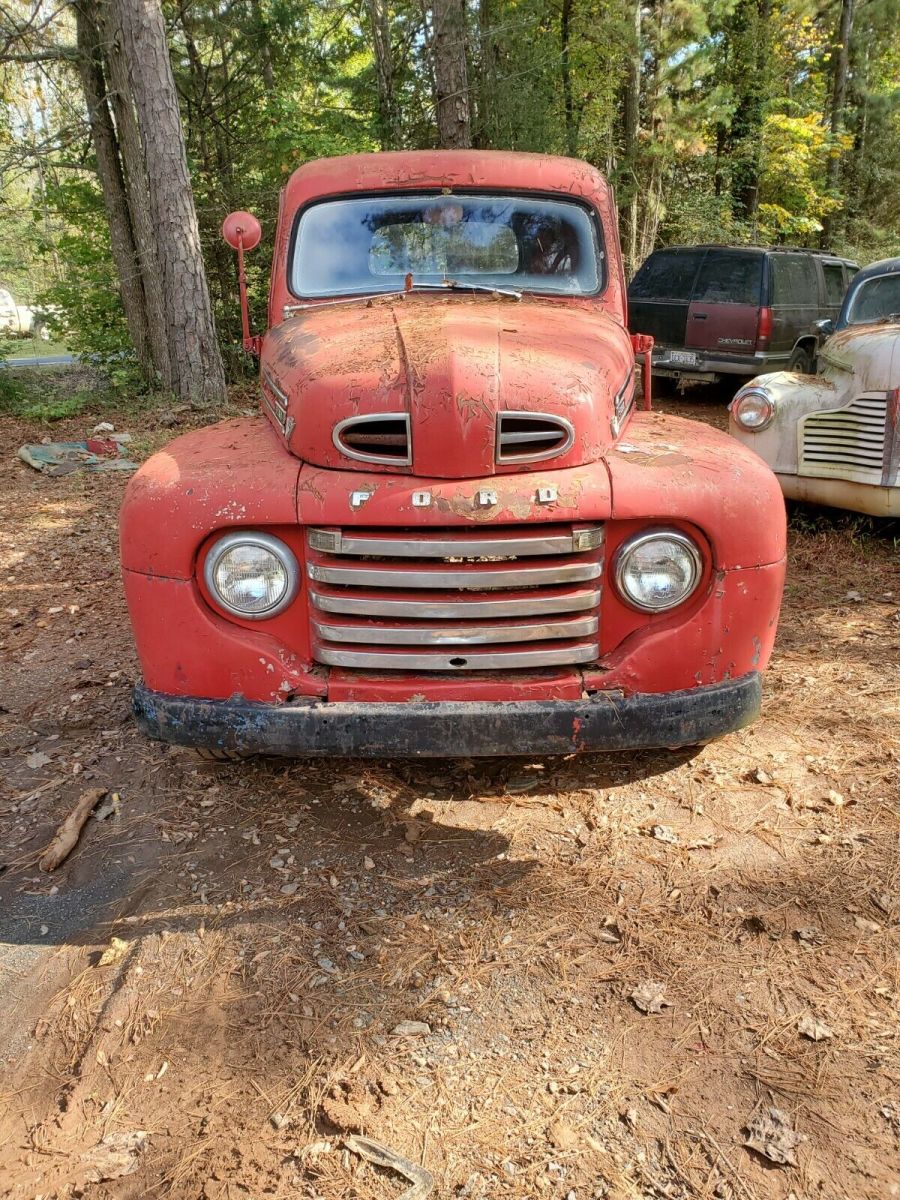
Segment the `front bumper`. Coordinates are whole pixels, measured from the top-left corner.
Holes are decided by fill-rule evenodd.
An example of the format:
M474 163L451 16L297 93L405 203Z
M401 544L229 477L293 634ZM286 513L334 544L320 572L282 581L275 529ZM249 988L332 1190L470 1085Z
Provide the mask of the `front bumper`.
M673 748L707 742L751 723L758 715L761 699L761 677L755 671L736 680L659 694L598 693L587 699L575 701L365 703L309 701L271 705L234 698L226 701L160 694L137 685L134 695L134 711L139 728L148 736L178 745L248 754L266 754L292 757L339 756L368 758L567 754L579 751L614 751L659 747Z

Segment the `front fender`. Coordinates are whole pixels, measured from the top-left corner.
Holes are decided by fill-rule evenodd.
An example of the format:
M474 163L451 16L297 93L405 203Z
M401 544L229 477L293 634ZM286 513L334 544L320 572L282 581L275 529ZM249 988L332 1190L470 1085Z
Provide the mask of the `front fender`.
M836 380L817 375L805 375L784 371L754 377L741 391L756 387L765 391L775 404L775 414L770 426L759 432L747 431L737 424L732 415L729 419L729 431L734 438L759 455L777 475L796 475L798 471L798 421L809 413L837 408L852 400L852 375Z

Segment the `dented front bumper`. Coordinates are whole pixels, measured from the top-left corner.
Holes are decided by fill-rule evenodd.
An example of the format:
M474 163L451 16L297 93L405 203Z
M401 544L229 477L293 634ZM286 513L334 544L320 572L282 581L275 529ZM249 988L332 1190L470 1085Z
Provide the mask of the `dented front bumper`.
M369 758L565 754L582 751L614 751L661 747L673 748L707 742L750 724L758 715L761 698L761 676L754 671L738 679L662 694L599 692L586 699L566 701L464 701L365 703L306 700L277 705L239 699L213 700L162 694L138 685L133 696L137 724L147 736L178 745L245 755L260 754L295 757L336 756Z

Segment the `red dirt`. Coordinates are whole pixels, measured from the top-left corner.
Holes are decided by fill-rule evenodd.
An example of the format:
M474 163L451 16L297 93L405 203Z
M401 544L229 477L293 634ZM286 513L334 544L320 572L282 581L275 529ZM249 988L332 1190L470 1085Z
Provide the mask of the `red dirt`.
M696 754L651 753L536 761L255 762L214 768L137 736L129 717L129 690L136 673L116 566L116 514L123 478L81 475L45 479L13 458L17 445L46 431L5 419L2 431L0 566L0 843L3 936L0 945L0 1196L201 1197L398 1197L404 1181L344 1150L341 1137L357 1129L433 1172L436 1197L620 1197L878 1200L900 1193L900 1108L897 1015L898 824L900 570L890 527L798 510L793 521L786 603L761 722ZM89 786L119 793L119 814L88 822L73 855L49 877L35 867L58 822ZM802 1136L794 1166L776 1166L744 1145L747 1122L774 1104ZM629 997L644 982L659 982L671 1006L646 1016ZM147 446L169 436L152 415L124 417ZM808 1015L833 1033L815 1042L797 1031ZM722 416L703 398L675 404L679 411ZM131 1164L136 1171L101 1183L89 1178ZM406 1021L426 1022L430 1033L392 1033ZM99 1142L143 1131L128 1144ZM90 418L62 429L83 434Z

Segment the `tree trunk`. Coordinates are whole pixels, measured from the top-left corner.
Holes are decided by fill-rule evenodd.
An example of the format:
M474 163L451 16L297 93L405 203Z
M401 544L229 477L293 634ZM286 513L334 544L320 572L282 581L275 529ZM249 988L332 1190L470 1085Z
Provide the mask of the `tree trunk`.
M832 47L832 88L830 112L830 129L832 141L827 170L827 190L834 196L838 193L841 179L842 152L836 142L843 129L846 104L850 54L850 41L852 34L854 15L854 0L842 0L835 42ZM827 246L834 229L834 217L830 213L823 222L822 244Z
M562 4L560 24L560 63L562 83L566 148L569 155L575 156L577 152L577 143L570 63L570 37L573 0L563 0Z
M642 47L641 18L641 0L633 0L634 39L629 50L623 96L623 175L626 180L624 201L625 205L625 234L624 241L626 264L629 274L634 273L639 265L638 254L638 221L639 217L638 194L638 145L640 117L640 98Z
M115 129L109 107L99 48L100 41L91 0L84 0L75 9L77 42L80 53L77 65L85 100L98 174L110 229L111 250L119 278L122 303L131 341L145 375L152 379L154 367L150 346L144 292L130 218Z
M394 67L389 16L386 0L366 0L372 39L377 77L379 140L382 150L399 149L401 144L401 126L394 79Z
M471 133L466 54L466 15L465 0L433 0L433 50L435 85L435 97L440 148L463 149L471 147Z
M734 16L735 40L736 44L734 56L735 70L740 72L736 80L737 101L731 127L732 177L732 198L735 215L754 224L759 204L759 181L762 161L761 150L762 137L771 71L771 36L772 0L739 0Z
M161 384L168 391L173 385L165 301L154 227L150 213L149 190L143 156L143 150L122 45L122 36L117 17L108 0L100 0L97 10L102 35L106 70L124 175L125 190L144 293L149 342L153 362Z
M173 388L183 400L220 404L225 398L224 372L216 335L187 160L180 113L159 0L111 0L120 21L131 89L137 112L147 174L150 214L155 231L166 309Z

